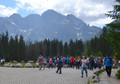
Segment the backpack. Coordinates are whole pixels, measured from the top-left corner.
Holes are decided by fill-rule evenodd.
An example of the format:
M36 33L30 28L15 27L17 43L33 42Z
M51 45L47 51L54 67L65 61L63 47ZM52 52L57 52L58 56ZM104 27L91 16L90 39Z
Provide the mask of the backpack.
M109 56L110 62L112 62L112 58L110 57ZM106 56L105 58L105 63L106 61Z
M112 58L110 56L109 58L112 63ZM105 60L106 62L106 58L105 56Z

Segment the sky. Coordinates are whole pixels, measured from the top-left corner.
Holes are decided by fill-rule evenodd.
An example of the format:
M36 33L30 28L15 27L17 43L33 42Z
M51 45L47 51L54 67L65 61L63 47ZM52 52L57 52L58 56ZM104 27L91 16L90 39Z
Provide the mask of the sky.
M44 12L49 9L52 9L64 15L71 14L72 14L81 19L87 24L91 25L90 26L94 25L99 27L103 27L104 25L109 23L113 21L112 19L104 15L107 13L107 12L113 10L113 5L116 3L115 0L0 0L0 17L6 17L6 16L8 17L13 14L16 13L20 14L23 18L24 17L30 14L40 14L40 15Z

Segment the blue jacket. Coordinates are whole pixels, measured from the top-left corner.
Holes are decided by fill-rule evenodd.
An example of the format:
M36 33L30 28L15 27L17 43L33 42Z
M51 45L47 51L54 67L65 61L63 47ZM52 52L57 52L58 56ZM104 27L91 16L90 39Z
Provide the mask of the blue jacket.
M59 58L59 62L63 62L63 59L61 58Z
M112 66L113 59L110 57L105 57L104 59L105 63L105 66Z

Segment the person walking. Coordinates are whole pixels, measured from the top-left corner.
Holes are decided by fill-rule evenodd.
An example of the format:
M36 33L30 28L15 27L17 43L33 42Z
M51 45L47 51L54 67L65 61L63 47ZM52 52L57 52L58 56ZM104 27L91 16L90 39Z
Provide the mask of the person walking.
M63 65L61 64L63 64L63 60L62 57L59 57L58 62L57 70L56 73L60 72L58 73L61 74L62 74L62 73L61 69Z
M48 57L47 60L47 68L49 68L49 63L50 57Z
M57 62L55 57L53 60L54 68L56 68L56 64Z
M72 68L74 68L75 59L72 57L71 58Z
M79 69L80 67L80 62L79 57L75 59L76 61L76 69Z
M86 60L87 60L87 68L89 69L90 68L89 65L90 65L89 62L89 55Z
M52 68L53 70L53 60L50 56L49 63L49 69Z
M104 60L105 65L106 69L106 72L109 77L111 76L111 72L113 61L113 59L109 56L111 55L109 55L105 57Z
M94 55L93 59L94 57L94 69L98 68L97 67L97 59Z
M97 60L98 60L98 68L101 69L102 61L102 60L99 56Z
M90 66L90 70L93 70L94 64L94 59L92 55L91 55L89 59Z
M86 77L88 76L87 69L87 59L86 61L85 56L82 56L81 64L82 62L81 68L81 72L82 76L81 76L83 79L84 71L85 69Z
M43 57L41 55L38 57L39 69L40 71L42 67L42 65Z
M120 60L119 58L118 64L119 70L120 68Z
M67 64L69 68L70 66L70 59L71 58L67 57Z
M46 60L45 57L44 59L42 55L42 66L44 71L45 69L45 64Z

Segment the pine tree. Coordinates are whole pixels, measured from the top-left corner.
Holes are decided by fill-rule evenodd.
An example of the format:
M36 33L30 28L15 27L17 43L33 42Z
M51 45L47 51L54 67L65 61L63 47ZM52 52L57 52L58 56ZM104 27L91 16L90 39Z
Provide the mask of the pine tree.
M16 35L15 38L15 43L14 41L15 45L15 56L14 60L17 60L19 56L19 44L18 39L18 35Z
M45 56L47 55L47 40L46 38L43 42L42 50L43 52L42 51L44 57Z
M26 50L25 47L26 49L24 39L22 35L21 34L19 41L19 56L18 61L26 61Z
M10 56L9 55L9 51L8 48L9 50L8 43L8 39L9 41L8 36L8 32L6 30L6 35L2 34L2 58L6 59L7 61L6 57Z
M46 57L48 58L50 55L50 42L48 38L47 43L47 50Z
M68 54L68 44L69 43L65 42L63 50L63 56L65 56L65 58Z
M110 12L106 15L108 16L114 19L115 19L115 21L109 24L107 24L107 27L111 29L108 30L107 36L107 40L113 45L114 49L114 53L119 59L120 57L119 58L120 54L120 0L117 0L115 1L119 3L116 5L114 5L114 10L112 11L108 11Z
M11 36L9 44L9 58L8 56L6 57L7 61L13 61L15 58L15 42L12 36Z
M76 52L76 56L78 56L82 55L82 54L84 50L84 46L82 40L76 40L76 44L75 42L76 46L76 49L75 47Z
M58 55L62 56L63 54L63 45L62 41L59 41L57 47L57 55Z
M71 56L75 56L75 47L76 47L74 42L72 41L74 40L70 40L69 47L69 55Z

